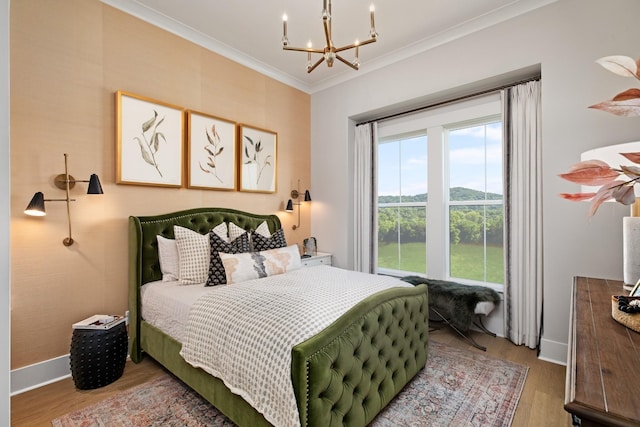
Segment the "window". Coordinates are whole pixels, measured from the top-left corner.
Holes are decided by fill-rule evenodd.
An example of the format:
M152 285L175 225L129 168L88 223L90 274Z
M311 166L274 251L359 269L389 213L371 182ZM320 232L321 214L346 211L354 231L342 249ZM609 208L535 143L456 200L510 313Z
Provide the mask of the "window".
M500 114L500 103L497 95L385 122L379 123L377 211L378 216L377 259L378 271L387 274L402 275L415 273L464 282L481 283L499 288L504 281L503 232L502 126Z

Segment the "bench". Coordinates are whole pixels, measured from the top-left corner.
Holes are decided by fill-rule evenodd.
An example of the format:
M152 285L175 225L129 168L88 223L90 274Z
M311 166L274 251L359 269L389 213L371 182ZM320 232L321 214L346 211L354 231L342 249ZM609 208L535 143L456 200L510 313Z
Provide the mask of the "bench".
M454 282L427 278L419 276L407 276L400 279L413 285L426 284L429 290L429 308L439 319L435 321L441 321L445 323L476 348L486 351L486 347L478 344L468 333L473 323L479 330L493 337L497 336L484 326L481 316L486 316L490 314L500 300L500 295L493 289L483 286L466 285Z

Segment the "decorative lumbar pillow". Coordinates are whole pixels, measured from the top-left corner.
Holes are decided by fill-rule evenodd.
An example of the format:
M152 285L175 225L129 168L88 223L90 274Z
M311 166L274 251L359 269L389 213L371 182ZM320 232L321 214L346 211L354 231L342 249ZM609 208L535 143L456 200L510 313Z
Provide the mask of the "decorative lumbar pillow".
M261 252L254 252L234 254L219 253L226 275L226 280L227 284L238 283L243 281L275 275L301 268L301 261L299 251L297 245L292 245L287 247L274 249Z
M265 236L256 232L257 231L252 232L251 236L253 247L253 251L262 251L279 248L286 247L287 245L283 229L280 229L275 232L269 237L265 237Z
M210 256L209 233L204 235L189 229L175 225L174 232L178 255L179 267L178 281L183 285L198 284L206 283Z
M158 251L158 255L161 273L163 282L178 280L179 272L179 261L176 240L166 238L160 235L157 235Z
M213 228L211 231L220 237L223 241L228 242L231 240L229 238L227 224L223 222L222 223Z
M263 221L256 229L254 232L268 238L271 237L271 233L268 227L267 221Z
M248 233L245 232L238 237L230 242L224 242L219 236L214 233L210 233L209 237L210 249L210 256L208 273L205 286L213 286L222 284L226 284L226 276L224 267L220 257L220 253L230 253L234 254L238 253L249 252L250 248L249 237Z

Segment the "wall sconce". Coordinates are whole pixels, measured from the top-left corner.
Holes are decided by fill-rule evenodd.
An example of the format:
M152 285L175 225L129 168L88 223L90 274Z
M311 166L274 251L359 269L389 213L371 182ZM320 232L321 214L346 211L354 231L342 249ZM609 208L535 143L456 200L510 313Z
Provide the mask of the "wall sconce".
M32 216L45 216L45 202L52 201L63 201L67 203L68 236L63 241L64 246L71 246L74 242L72 235L70 212L70 203L76 199L70 199L70 189L74 188L76 182L89 182L87 194L104 194L97 174L92 174L89 180L76 180L73 176L68 173L68 164L67 160L68 156L65 152L64 156L65 162L65 173L57 175L54 179L55 186L66 191L66 198L62 199L45 199L43 192L36 192L23 213Z
M298 206L298 222L291 227L295 230L300 227L300 208L301 202L295 202L292 200L296 200L300 197L299 186L300 180L298 180L298 189L291 190L291 199L289 199L286 206L285 211L290 212L294 212L294 206ZM312 201L309 190L305 190L303 202L308 202Z

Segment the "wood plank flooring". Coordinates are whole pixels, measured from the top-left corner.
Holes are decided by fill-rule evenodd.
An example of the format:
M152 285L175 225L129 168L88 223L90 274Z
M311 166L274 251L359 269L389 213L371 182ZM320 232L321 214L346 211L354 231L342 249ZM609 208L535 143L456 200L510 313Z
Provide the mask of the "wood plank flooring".
M522 346L516 346L503 338L495 338L479 333L474 333L475 340L488 348L486 354L528 366L529 370L525 385L512 425L516 427L554 427L558 426L566 427L571 425L569 415L563 410L565 375L565 367L540 360L536 357L536 351ZM66 379L11 397L11 425L15 427L28 427L51 426L51 420L68 412L84 407L154 378L163 373L163 368L149 358L145 358L139 365L127 360L123 376L112 384L98 389L81 391L76 389L71 378ZM430 333L430 339L468 350L484 353L470 345L447 327Z

